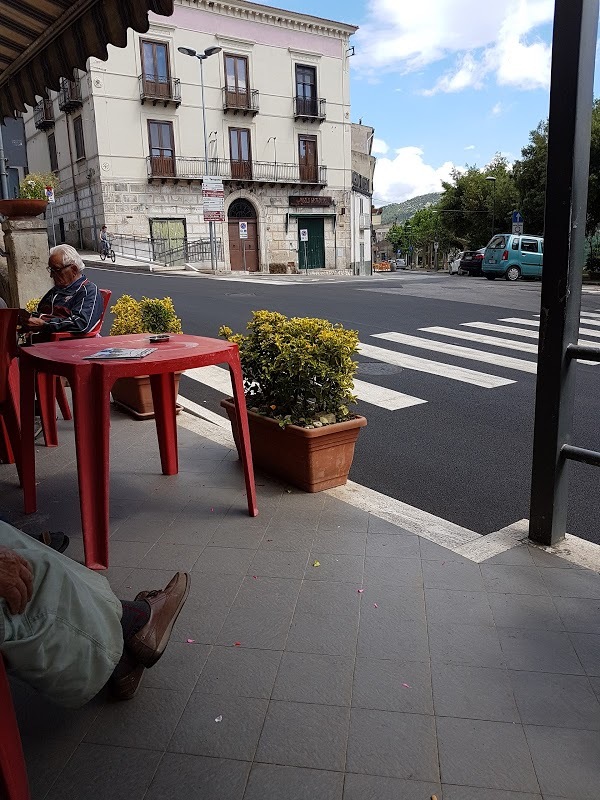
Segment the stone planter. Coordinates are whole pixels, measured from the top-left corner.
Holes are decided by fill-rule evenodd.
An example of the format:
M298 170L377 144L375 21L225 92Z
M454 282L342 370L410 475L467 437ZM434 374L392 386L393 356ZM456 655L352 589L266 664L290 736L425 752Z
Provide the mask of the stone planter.
M361 428L367 424L366 417L359 416L347 421L313 429L307 429L291 424L282 429L276 421L248 410L248 415L253 461L255 465L271 475L308 492L318 492L346 483L354 455L355 443ZM232 426L233 435L239 452L237 424L233 399L224 399L220 404L226 411Z
M154 412L150 382L149 376L140 376L121 378L116 381L111 390L113 401L121 408L138 420L154 419ZM178 396L181 373L175 373L175 398Z
M43 213L47 206L47 200L16 198L12 199L0 200L0 214L10 219L26 218L31 217L36 217Z

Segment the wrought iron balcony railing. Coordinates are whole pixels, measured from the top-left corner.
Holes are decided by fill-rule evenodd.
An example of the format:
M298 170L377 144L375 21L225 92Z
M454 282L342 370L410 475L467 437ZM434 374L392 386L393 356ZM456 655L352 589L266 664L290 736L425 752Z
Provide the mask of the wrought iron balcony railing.
M326 100L321 98L308 98L295 96L294 101L294 115L296 120L301 119L309 120L313 122L320 122L326 119Z
M47 130L53 128L55 123L53 105L52 101L48 99L43 99L34 107L34 123L36 128L40 130Z
M322 186L327 185L327 167L322 165L305 165L273 162L251 161L234 161L227 159L209 159L208 176L219 177L226 181L291 184L310 184ZM147 156L148 180L159 179L182 180L201 180L206 173L204 159L200 158Z
M232 89L227 86L223 88L223 108L225 113L232 112L236 114L240 113L244 115L255 115L259 110L259 91L246 89Z
M172 104L178 107L181 102L181 85L179 79L166 76L158 76L144 73L138 76L138 80L141 103L143 104L148 101L155 105L162 102L165 106Z
M72 80L64 78L61 80L58 98L59 109L68 113L82 106L83 104L81 92L81 83L79 78Z

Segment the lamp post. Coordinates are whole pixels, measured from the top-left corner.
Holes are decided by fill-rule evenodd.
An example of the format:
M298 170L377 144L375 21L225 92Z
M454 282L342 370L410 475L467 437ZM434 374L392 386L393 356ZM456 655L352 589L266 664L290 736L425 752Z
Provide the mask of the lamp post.
M493 189L492 194L493 201L492 208L492 239L495 232L495 202L496 180L496 176L487 176L485 180L492 182Z
M205 95L203 75L203 61L222 50L222 47L214 46L205 49L202 53L191 48L183 47L178 48L178 52L199 59L200 69L201 96L203 121L204 149L205 175L208 175L209 170L207 126L206 117ZM211 263L211 268L214 273L216 270L216 255L214 231L214 223L211 219L209 222L209 232Z

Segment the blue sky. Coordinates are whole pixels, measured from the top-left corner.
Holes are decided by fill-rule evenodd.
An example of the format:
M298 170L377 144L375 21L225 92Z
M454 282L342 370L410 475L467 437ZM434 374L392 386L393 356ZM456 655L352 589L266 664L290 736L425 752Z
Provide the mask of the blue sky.
M326 0L281 0L282 7L359 25L361 30L353 38L357 54L352 60L352 118L375 126L377 164L374 196L378 203L400 201L438 188L453 166L486 165L498 151L513 161L527 142L529 131L547 116L553 0Z

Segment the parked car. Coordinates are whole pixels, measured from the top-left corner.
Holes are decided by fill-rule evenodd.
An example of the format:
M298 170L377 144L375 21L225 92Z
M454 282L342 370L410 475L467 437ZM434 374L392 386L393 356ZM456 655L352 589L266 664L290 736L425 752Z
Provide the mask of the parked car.
M460 269L460 263L464 255L464 252L460 252L449 261L449 266L448 268L449 274L458 274Z
M522 277L542 278L544 237L536 236L505 234L499 234L492 238L485 249L482 270L487 279L493 280L497 277L502 277L510 281L515 281Z
M465 251L461 259L459 266L460 271L468 273L470 275L480 276L482 273L482 263L484 258L485 248L482 248L476 251Z

